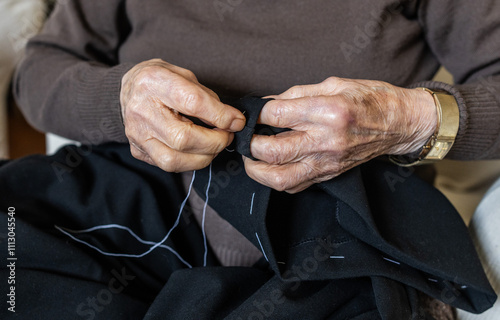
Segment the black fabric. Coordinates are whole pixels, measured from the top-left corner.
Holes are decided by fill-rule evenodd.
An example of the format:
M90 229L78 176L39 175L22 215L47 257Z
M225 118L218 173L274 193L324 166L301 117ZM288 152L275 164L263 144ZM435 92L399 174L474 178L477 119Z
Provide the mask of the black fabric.
M184 194L179 175L167 173L133 158L127 145L113 144L96 147L67 146L51 157L34 156L7 163L0 167L0 233L7 231L7 207L16 207L16 314L0 308L0 319L347 319L431 319L419 305L417 289L454 306L478 313L491 306L496 298L483 272L465 227L456 211L440 193L410 172L387 163L373 161L296 195L274 192L250 179L245 173L241 157L235 152L224 152L216 158L211 167L196 172L194 185L198 194L204 198L209 181L208 203L258 247L262 248L267 259L252 267L227 268L220 266L209 248L207 258L207 267L203 267L204 245L202 232L186 207L177 227L165 244L180 254L193 268L188 268L168 249L158 248L143 258L109 257L71 239L56 229L54 225L77 230L107 224L120 224L130 228L145 240L160 241L175 223ZM74 235L107 252L139 254L151 247L140 243L124 230L114 229ZM4 262L0 267L0 291L6 293L9 273ZM2 250L3 261L7 260L7 250Z
M159 241L173 225L184 196L178 175L170 174L132 158L128 146L111 144L90 149L67 146L51 157L34 156L10 162L0 168L0 228L7 231L7 207L15 207L16 227L16 314L0 308L0 319L223 319L258 319L262 318L291 319L298 315L302 319L352 319L378 319L376 304L370 292L370 278L362 278L335 282L323 281L289 283L282 281L264 261L252 268L232 268L220 267L212 252L208 251L207 267L202 267L204 250L202 234L187 208L177 227L165 244L176 250L193 268L189 269L169 251L159 248L141 259L109 257L71 239L57 230L55 226L78 230L106 224L118 224L130 227L137 235L146 240ZM101 230L76 236L107 252L138 254L147 250L150 246L140 244L123 230ZM0 278L7 279L10 271L4 263L0 267ZM7 281L1 281L0 288L1 292L7 292ZM195 181L207 183L200 171ZM7 250L2 250L2 260L7 260Z
M490 307L496 298L485 277L466 228L458 214L444 197L436 190L415 176L404 174L404 181L392 185L394 177L402 178L398 168L384 162L370 162L335 179L296 195L274 192L249 179L243 171L237 176L231 178L223 188L218 184L212 185L208 203L258 247L261 245L273 271L285 282L301 280L313 281L370 278L372 282L371 287L363 289L375 296L378 311L386 310L387 314L379 316L383 319L402 319L399 315L404 314L413 315L418 312L416 295L409 294L414 288L454 306L473 312L480 312ZM212 176L221 177L226 173L224 166L232 155L228 154L214 160ZM194 183L200 195L206 187L206 179ZM393 304L394 300L399 300L402 290L409 296L405 303ZM252 215L249 211L252 196L254 200ZM208 177L208 169L198 175ZM344 257L344 259L330 259L329 256ZM386 281L373 281L381 277Z
M0 159L0 166L1 166L7 163L9 161L5 159Z
M318 266L314 273L307 275L307 280L327 280L357 277L385 277L385 283L396 281L410 288L414 288L454 306L473 312L480 312L492 305L496 298L485 277L463 221L448 200L434 188L418 178L412 170L377 161L371 161L336 178L295 195L272 191L250 179L242 169L222 186L215 184L211 186L213 197L209 197L209 204L227 220L237 227L254 245L262 247L272 268L283 281L287 282L287 275L294 273L293 266L298 266L312 256L318 245L318 238L329 242L332 255L345 258L328 260ZM240 157L224 153L213 162L212 176L227 176L226 164L232 161L239 161L239 166L243 167ZM241 110L261 110L267 101L253 98L240 100L237 107ZM238 150L246 156L246 145L250 145L251 134L235 136L236 145L245 147ZM384 292L379 298L396 297L401 288L393 289L392 295L387 293L392 284L382 288L373 288L374 292ZM198 182L195 186L202 197L206 185ZM405 308L410 311L417 298L414 294ZM470 292L482 287L477 293L485 299L478 305L477 294ZM200 173L207 177L209 173L206 168ZM248 212L253 198L253 211ZM258 118L255 111L249 118ZM283 129L269 128L276 133ZM247 127L255 123L248 121Z
M289 130L285 128L276 128L264 125L257 124L261 111L267 102L273 99L263 99L250 96L251 97L240 98L240 99L228 97L223 97L222 101L242 111L246 118L246 124L243 130L235 133L235 139L229 149L235 148L238 153L247 157L253 160L256 160L251 153L250 148L250 143L254 134L265 135L273 135Z

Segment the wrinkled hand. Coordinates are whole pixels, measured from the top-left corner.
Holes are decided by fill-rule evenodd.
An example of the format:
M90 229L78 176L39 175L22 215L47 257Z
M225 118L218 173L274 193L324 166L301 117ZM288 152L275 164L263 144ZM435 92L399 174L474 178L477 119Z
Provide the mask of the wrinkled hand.
M255 135L251 144L251 154L261 161L253 161L244 157L246 173L256 181L279 191L286 191L290 193L300 192L313 184L331 179L360 164L383 154L401 155L417 151L423 146L433 133L437 125L436 110L432 96L423 90L399 88L381 81L353 80L332 77L319 84L293 87L280 95L271 97L277 99L267 103L263 109L259 119L260 123L276 127L293 129L274 136Z
M190 71L167 63L161 60L155 59L138 64L124 75L122 81L122 87L120 99L126 135L129 140L132 155L136 158L158 167L169 172L178 172L201 169L209 165L216 155L230 144L234 136L232 132L241 130L245 123L245 117L236 109L222 103L214 92L200 84L194 74ZM195 124L184 115L195 117L210 125L213 129L203 127Z

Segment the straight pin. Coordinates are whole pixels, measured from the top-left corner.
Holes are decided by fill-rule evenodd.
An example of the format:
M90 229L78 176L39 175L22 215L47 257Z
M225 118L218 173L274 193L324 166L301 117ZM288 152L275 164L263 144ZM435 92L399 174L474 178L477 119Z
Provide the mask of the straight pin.
M390 262L395 264L400 265L401 263L391 259L384 257L383 258L383 259Z
M250 215L252 215L253 211L253 207L254 203L255 193L253 193L252 196L250 211Z

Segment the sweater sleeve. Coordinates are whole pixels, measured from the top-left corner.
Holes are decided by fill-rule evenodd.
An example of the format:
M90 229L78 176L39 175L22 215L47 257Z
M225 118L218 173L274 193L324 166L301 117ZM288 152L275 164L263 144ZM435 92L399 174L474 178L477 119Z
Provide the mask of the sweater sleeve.
M59 2L40 34L29 41L26 50L26 55L17 70L14 82L14 93L18 103L29 122L36 128L45 132L51 132L74 140L96 144L113 141L127 142L121 117L121 111L119 99L122 76L134 65L130 63L120 65L118 57L118 48L126 37L129 29L125 13L124 0L88 1L71 0Z
M457 100L460 110L460 127L455 143L447 158L462 160L472 160L500 158L500 1L494 0L471 1L467 0L421 0L419 6L419 18L424 30L428 45L441 64L447 68L453 75L456 85L453 86L438 82L424 82L413 85L427 87L431 89L441 89L453 94Z

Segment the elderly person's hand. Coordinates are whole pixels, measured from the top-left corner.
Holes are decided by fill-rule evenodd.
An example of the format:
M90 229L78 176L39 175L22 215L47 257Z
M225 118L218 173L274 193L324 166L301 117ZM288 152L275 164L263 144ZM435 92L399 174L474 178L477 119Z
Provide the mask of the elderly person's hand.
M263 109L259 121L263 124L292 130L273 136L255 135L251 144L251 154L260 161L253 161L244 157L245 167L248 175L258 182L277 190L293 193L301 191L316 183L331 179L364 162L384 154L401 155L418 151L432 135L437 125L436 109L432 95L423 90L400 88L381 81L353 80L332 77L319 84L294 87L277 96L271 96L277 100L268 102Z
M136 158L158 167L169 172L180 172L200 169L208 166L215 157L219 153L231 143L234 135L230 132L240 131L245 125L245 116L236 109L220 102L218 96L212 91L200 84L194 74L190 71L167 63L161 60L155 59L138 64L124 75L122 82L122 87L120 99L126 135L129 140L132 155ZM206 128L195 124L185 116L195 117L214 128Z

